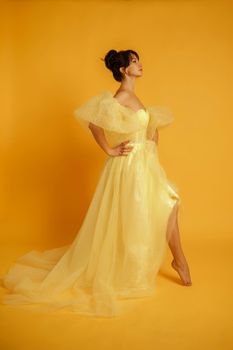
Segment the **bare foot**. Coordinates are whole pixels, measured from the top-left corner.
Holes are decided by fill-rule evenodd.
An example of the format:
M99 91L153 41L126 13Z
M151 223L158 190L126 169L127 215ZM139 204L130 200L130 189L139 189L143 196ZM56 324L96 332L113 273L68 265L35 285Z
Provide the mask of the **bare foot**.
M191 279L188 265L186 261L182 262L183 263L179 262L179 263L174 260L176 259L173 259L171 263L171 265L178 273L182 281L185 286L191 286L192 284L192 283Z

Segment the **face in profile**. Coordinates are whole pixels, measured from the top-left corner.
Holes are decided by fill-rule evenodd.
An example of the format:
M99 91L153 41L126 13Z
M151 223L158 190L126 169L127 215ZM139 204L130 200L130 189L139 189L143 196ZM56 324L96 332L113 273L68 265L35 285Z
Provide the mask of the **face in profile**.
M130 54L130 63L128 67L126 69L127 74L131 76L139 77L142 76L143 70L142 65L135 54L131 53L133 54Z

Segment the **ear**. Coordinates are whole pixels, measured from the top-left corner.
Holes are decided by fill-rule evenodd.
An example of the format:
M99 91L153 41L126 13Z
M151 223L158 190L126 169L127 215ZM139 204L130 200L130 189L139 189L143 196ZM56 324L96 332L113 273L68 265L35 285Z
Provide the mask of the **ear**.
M122 74L124 75L125 73L125 68L124 67L120 67L119 69Z

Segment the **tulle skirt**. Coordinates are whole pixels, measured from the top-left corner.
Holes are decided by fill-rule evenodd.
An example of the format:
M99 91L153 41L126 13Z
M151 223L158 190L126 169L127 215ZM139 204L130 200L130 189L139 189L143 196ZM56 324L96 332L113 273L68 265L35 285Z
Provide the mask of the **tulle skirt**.
M150 296L155 293L156 275L162 263L167 243L170 234L167 230L168 219L174 205L180 200L176 186L169 181L159 161L156 142L148 140L140 142L134 142L134 148L127 156L107 157L98 181L95 191L81 226L72 244L40 252L33 250L18 258L3 278L3 284L8 290L4 296L3 303L9 305L38 304L39 309L46 307L50 310L56 310L66 308L79 314L112 317L120 313L119 301L124 299Z

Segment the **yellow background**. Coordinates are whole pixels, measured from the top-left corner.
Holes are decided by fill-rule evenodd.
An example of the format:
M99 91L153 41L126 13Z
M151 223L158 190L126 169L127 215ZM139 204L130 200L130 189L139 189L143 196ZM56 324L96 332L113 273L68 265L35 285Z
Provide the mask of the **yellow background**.
M132 49L137 51L144 68L143 76L136 81L136 92L144 105L166 105L174 112L175 122L159 132L159 157L169 179L178 186L181 199L179 222L182 241L193 279L193 287L181 287L175 274L166 261L159 277L157 294L153 300L147 299L123 320L92 320L77 316L37 315L23 310L2 307L3 349L43 349L48 345L48 349L109 349L112 342L116 348L177 349L230 349L233 345L230 327L232 285L229 281L232 261L232 203L233 193L232 178L233 74L233 1L55 1L1 1L1 54L0 187L1 272L4 273L16 257L31 249L47 249L70 243L77 234L91 199L106 156L90 134L85 133L73 116L74 109L88 98L106 89L115 92L119 85L101 60L109 49Z

